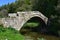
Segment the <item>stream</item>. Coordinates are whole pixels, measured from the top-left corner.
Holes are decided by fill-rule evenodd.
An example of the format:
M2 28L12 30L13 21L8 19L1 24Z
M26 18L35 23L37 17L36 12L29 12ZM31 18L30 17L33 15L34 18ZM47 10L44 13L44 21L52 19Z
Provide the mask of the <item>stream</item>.
M50 35L46 35L43 33L33 32L28 29L23 29L22 28L21 33L25 38L25 40L60 40L60 37L58 37Z

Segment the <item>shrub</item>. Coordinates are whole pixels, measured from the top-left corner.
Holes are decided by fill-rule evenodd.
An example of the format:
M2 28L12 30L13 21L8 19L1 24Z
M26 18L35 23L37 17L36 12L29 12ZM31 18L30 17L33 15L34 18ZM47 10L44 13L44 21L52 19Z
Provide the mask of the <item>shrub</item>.
M1 26L0 24L0 40L7 40L5 39L10 40L24 40L24 37L17 31L11 28L3 28L2 24Z

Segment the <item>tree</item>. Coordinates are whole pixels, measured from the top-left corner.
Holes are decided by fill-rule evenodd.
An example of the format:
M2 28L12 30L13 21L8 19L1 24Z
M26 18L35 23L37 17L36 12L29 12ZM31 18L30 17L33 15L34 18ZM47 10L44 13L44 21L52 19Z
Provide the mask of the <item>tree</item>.
M30 11L32 8L31 0L18 0L16 1L18 8L15 10L20 11Z
M8 13L12 13L17 12L15 11L17 7L16 6L14 3L11 3L9 6Z
M57 1L59 0L35 0L34 4L33 5L33 10L36 10L41 12L48 17L52 16L50 15L52 14L53 16L55 12L56 14L55 7L57 5Z

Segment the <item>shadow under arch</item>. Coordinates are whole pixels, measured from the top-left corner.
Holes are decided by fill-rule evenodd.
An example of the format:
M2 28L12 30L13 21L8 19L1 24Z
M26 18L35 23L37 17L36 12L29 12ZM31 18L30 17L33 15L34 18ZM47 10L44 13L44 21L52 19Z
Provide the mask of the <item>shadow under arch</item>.
M30 31L41 33L46 33L47 31L47 27L44 21L39 17L35 16L35 17L30 18L24 25L27 23L32 22L36 22L40 24L36 27L25 27L23 26L20 31L21 34L28 33Z

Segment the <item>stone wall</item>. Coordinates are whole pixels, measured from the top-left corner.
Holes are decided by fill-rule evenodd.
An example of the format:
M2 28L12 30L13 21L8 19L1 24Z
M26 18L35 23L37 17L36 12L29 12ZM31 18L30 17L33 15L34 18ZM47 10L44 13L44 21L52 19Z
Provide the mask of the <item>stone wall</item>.
M4 27L11 27L19 31L27 21L31 19L33 17L38 17L42 19L45 23L47 25L48 18L41 13L37 11L29 11L27 12L19 12L11 14L9 14L9 19L8 17L6 18L1 18L0 21L1 21L0 24L3 24Z

